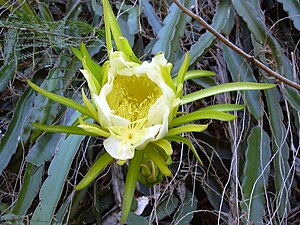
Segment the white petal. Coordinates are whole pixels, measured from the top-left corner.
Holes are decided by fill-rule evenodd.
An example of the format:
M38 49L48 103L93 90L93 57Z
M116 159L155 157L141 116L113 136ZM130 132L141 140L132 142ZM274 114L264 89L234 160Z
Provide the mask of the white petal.
M126 145L122 145L121 147L121 140L113 136L111 136L103 142L104 146L106 150L113 158L121 160L125 160L133 158L134 154L134 149L132 152Z
M105 97L103 97L103 92L101 91L99 96L95 94L94 95L94 101L98 111L98 115L100 123L102 126L107 127L111 126L110 115L112 110L110 108L107 102Z
M156 140L156 137L161 127L161 125L159 124L157 125L151 126L143 130L144 134L142 138L135 146L136 149L140 150L145 148L148 143Z

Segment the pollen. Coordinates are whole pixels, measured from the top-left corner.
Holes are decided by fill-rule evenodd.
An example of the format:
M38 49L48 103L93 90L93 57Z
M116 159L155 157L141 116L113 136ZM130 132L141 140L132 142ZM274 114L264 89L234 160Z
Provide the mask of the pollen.
M137 77L136 75L130 76L124 76L118 75L113 82L113 86L112 90L107 97L107 101L111 109L114 110L114 114L127 119L133 122L142 119L146 118L151 107L162 94L162 92L158 85L147 77L146 75Z

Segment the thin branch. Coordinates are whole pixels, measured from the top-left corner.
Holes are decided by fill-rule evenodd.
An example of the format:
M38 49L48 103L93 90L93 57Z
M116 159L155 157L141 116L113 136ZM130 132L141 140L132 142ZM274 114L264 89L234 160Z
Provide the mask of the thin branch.
M255 65L263 70L271 76L290 86L296 88L294 89L300 90L300 85L288 79L264 65L264 64L257 60L252 56L248 54L242 50L232 43L219 33L212 27L208 24L199 16L195 14L186 8L177 0L173 0L174 3L185 13L194 19L207 29L210 32L215 36L222 42L230 48Z

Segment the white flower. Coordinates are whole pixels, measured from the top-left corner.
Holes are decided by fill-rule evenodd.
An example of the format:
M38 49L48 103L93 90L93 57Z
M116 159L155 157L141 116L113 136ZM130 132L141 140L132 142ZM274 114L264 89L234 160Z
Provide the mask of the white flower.
M111 134L109 138L104 141L104 146L107 152L113 157L120 160L124 160L133 158L135 150L143 149L149 143L163 138L168 132L168 128L172 115L173 109L178 107L179 101L171 87L164 81L162 74L162 68L170 71L169 66L163 54L154 57L151 62L144 62L141 64L135 63L127 60L122 52L111 52L108 73L108 82L102 87L99 95L94 94L94 98L98 111L100 124L108 129Z

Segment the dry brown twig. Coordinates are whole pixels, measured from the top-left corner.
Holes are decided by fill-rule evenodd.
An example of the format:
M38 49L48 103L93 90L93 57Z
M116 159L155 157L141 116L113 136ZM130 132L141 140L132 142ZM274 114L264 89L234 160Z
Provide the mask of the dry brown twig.
M201 18L201 17L195 14L188 9L184 6L177 0L173 0L174 3L185 13L194 19L198 22L210 32L218 39L233 50L252 63L263 70L271 76L288 85L300 91L300 85L288 79L266 66L251 55L248 54L235 45L218 32Z

